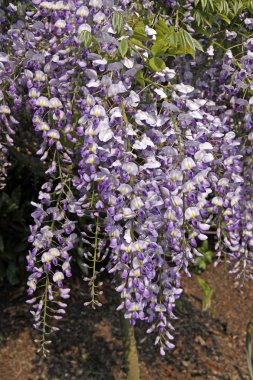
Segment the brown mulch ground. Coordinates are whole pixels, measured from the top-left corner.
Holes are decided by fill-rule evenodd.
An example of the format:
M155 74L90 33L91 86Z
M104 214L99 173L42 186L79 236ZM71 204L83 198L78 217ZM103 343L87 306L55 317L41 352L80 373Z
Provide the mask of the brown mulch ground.
M103 307L94 311L83 306L83 299L85 295L85 288L83 283L75 283L67 315L61 325L62 329L54 339L49 357L45 359L36 353L36 348L33 339L37 336L33 330L28 307L25 303L24 288L2 287L0 296L0 380L125 380L124 358L119 319L113 301L114 293L106 287ZM152 337L145 334L145 329L137 327L136 331L141 367L141 380L249 380L245 351L245 344L246 326L248 321L253 321L253 287L252 283L246 286L243 293L235 289L231 278L226 284L222 267L215 268L211 266L202 276L213 290L213 295L211 307L206 313L201 311L202 295L195 275L190 279L185 280L185 292L178 311L179 320L175 323L176 329L176 348L164 358L160 357L158 351L153 344Z

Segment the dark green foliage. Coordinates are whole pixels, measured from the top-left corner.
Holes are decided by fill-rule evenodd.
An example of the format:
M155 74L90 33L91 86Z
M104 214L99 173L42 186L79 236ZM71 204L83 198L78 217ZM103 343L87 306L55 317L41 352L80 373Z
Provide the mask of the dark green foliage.
M215 255L213 250L212 250L210 242L207 240L203 242L199 248L198 246L198 250L203 256L198 258L195 265L193 266L192 271L197 274L199 274L205 270L206 270L207 266L213 262L214 262L215 259Z

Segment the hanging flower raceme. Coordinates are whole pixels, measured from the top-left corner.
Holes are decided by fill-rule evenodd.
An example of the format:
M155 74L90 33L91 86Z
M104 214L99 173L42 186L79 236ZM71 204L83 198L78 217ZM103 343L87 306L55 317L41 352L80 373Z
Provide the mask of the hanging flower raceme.
M238 276L251 277L252 255L252 207L250 187L245 186L251 179L250 159L252 136L248 133L248 141L242 150L241 144L242 138L233 131L235 123L229 111L247 112L243 121L246 131L251 129L251 100L244 102L242 98L231 97L231 109L213 101L213 90L215 86L225 92L225 99L246 87L245 79L251 76L250 52L252 43L247 41L247 54L242 60L244 70L236 71L230 53L226 54L221 72L208 70L203 78L212 77L212 85L209 91L205 81L197 81L193 87L189 61L185 60L183 75L178 68L155 67L160 58L151 56L153 43L160 32L148 25L142 28L143 42L138 42L132 21L138 19L141 6L129 1L82 0L56 1L32 0L23 10L23 20L18 20L8 29L5 37L1 35L6 51L0 53L0 121L1 125L0 162L0 183L5 176L7 147L13 143L17 111L22 109L32 123L35 138L39 147L37 154L45 167L45 179L32 215L34 222L29 239L32 247L27 256L28 291L36 328L42 330L41 346L46 353L49 333L58 329L54 321L62 318L66 307L65 299L70 298L70 290L65 283L71 275L72 250L80 239L85 247L83 255L91 297L85 304L99 305L98 295L100 291L99 272L105 268L104 263L106 258L108 271L113 274L116 291L120 294L119 310L123 310L125 318L134 326L138 320L148 323L148 332L154 332L162 354L173 347L172 322L175 318L175 303L182 293L181 280L182 273L190 275L189 268L201 254L197 247L212 233L217 233L217 254L233 263L232 270ZM141 10L151 17L155 2L143 1ZM185 21L193 22L189 13L192 8L191 0L185 6ZM227 80L234 80L233 85L221 84L220 76ZM177 7L176 3L168 1L167 6ZM196 58L195 65L204 62ZM168 27L173 23L167 18ZM14 16L16 11L11 7Z
M0 184L1 189L5 186L5 180L7 173L7 169L10 165L8 157L8 150L14 143L13 137L14 138L16 126L18 125L18 121L16 118L16 113L19 107L19 98L17 94L16 88L16 84L12 77L15 73L15 61L10 59L8 55L4 52L0 52Z

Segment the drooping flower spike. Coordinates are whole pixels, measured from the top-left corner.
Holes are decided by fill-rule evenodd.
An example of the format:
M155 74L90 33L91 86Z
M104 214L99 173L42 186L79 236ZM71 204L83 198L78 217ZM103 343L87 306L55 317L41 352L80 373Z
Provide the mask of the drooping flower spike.
M159 67L159 57L151 57L159 32L151 24L140 27L142 43L136 39L136 27L132 21L137 22L142 11L148 18L155 14L156 3L145 0L140 4L126 0L71 0L53 1L33 0L25 2L20 9L10 4L4 14L0 13L3 50L0 54L0 188L6 177L8 147L15 143L15 132L22 127L23 113L32 123L38 156L45 166L45 179L32 215L34 221L29 238L31 249L27 256L28 290L35 327L42 331L41 349L46 353L49 334L59 328L54 323L63 316L71 290L64 284L71 275L72 250L81 239L84 247L83 258L87 273L85 277L91 291L91 300L86 304L99 305L96 295L100 292L98 263L108 262L107 269L114 277L115 288L122 298L118 310L124 310L125 317L134 326L138 320L148 323L148 332L154 332L162 354L173 347L172 322L175 318L175 303L182 293L181 274L190 275L189 268L201 254L198 250L200 243L207 239L210 232L217 235L216 251L219 258L225 257L238 279L251 278L253 237L251 189L252 171L251 159L252 147L251 114L252 98L247 99L252 75L252 38L245 43L245 54L237 67L232 52L227 51L223 61L206 68L202 78L194 79L194 68L202 65L207 56L202 53L190 62L188 56L175 59L170 67ZM165 29L172 26L179 4L175 1L166 1L161 23ZM191 16L193 1L186 1L184 5L183 22L187 24L188 31L194 34L194 20ZM212 45L207 52L209 65L216 52ZM233 120L235 111L245 116L238 123ZM16 21L9 25L5 19L9 11ZM237 37L228 30L225 37L230 41ZM237 126L243 125L246 133L242 134ZM250 21L245 17L244 23L250 29Z

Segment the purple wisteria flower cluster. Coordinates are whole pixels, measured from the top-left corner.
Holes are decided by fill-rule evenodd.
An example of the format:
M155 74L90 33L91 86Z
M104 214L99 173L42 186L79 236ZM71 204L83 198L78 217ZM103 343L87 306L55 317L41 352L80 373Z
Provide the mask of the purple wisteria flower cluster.
M217 256L233 263L231 271L242 279L251 278L253 239L253 204L251 198L252 165L251 98L237 95L251 86L253 63L252 57L253 43L251 39L245 43L246 54L240 59L240 71L228 50L220 67L206 72L207 79L193 81L194 71L199 64L198 58L191 64L188 59L178 59L170 66L155 70L149 63L152 42L156 40L158 34L151 24L142 29L143 42L138 41L134 27L142 12L149 18L155 4L145 0L140 4L126 0L66 0L52 1L35 0L24 2L21 8L11 4L0 15L1 30L0 39L3 48L0 52L0 189L6 175L8 147L12 145L16 130L23 127L23 112L31 120L36 141L40 144L37 154L44 163L46 180L42 186L32 214L34 222L30 229L29 241L32 247L27 256L28 293L34 319L34 326L42 332L41 344L43 351L47 351L48 335L59 328L54 323L64 316L70 292L64 281L71 276L72 250L80 239L85 247L83 254L84 265L90 269L86 277L90 290L92 307L98 304L98 263L106 258L109 263L106 270L114 276L116 289L121 299L118 307L133 326L139 320L148 323L148 332L154 332L162 354L174 347L172 335L175 303L182 293L181 282L182 274L190 275L189 268L201 254L198 250L200 243L208 238L209 232L217 234ZM184 21L191 33L191 0L187 6ZM212 90L215 85L220 95L215 99ZM9 25L6 21L10 13L15 21ZM244 117L236 119L237 112ZM167 8L175 3L168 1Z
M217 239L216 248L218 257L224 259L229 265L229 272L235 275L237 286L242 286L244 282L252 278L253 241L252 218L252 108L253 101L252 96L252 54L253 49L252 38L248 38L242 45L240 55L236 54L233 48L226 51L222 60L219 56L220 52L215 48L213 57L209 57L209 67L196 83L195 90L201 93L205 97L209 96L213 100L212 113L218 115L228 133L229 138L224 138L221 146L222 168L225 177L220 179L220 169L215 173L219 179L216 189L222 207L217 212ZM179 59L176 66L180 71L181 79L190 84L195 70L200 69L203 64L203 57L199 57L192 66L188 60ZM227 40L231 41L230 34L226 33ZM243 15L242 19L248 16Z

